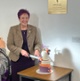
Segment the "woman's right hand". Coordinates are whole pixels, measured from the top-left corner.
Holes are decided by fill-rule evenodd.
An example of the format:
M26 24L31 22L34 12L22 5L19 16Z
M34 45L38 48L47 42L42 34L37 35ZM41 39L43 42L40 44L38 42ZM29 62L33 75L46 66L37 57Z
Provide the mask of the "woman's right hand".
M21 51L21 55L27 57L29 57L29 53L26 51L22 49Z

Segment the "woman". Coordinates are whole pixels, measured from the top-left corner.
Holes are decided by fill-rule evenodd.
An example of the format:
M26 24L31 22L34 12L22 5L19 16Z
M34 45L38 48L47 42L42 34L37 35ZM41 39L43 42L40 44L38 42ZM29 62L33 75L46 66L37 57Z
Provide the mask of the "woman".
M30 13L28 11L24 9L20 9L18 13L18 17L20 24L15 26L13 26L10 28L7 40L7 44L8 48L10 51L10 52L9 56L11 60L12 72L12 81L19 81L19 76L17 75L17 71L18 72L27 68L34 66L34 60L29 57L29 54L33 54L39 57L40 56L41 48L41 43L37 35L37 31L36 27L33 26L28 24L28 22L30 17ZM29 79L26 80L25 77L23 81L33 81Z

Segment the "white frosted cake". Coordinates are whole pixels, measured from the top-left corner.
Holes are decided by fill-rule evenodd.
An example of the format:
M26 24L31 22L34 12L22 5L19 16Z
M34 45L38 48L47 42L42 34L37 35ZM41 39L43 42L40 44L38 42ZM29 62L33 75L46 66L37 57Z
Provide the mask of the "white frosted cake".
M51 67L49 57L47 51L43 50L45 51L42 51L41 56L42 54L42 60L40 64L39 63L39 68L40 72L50 72L51 71Z

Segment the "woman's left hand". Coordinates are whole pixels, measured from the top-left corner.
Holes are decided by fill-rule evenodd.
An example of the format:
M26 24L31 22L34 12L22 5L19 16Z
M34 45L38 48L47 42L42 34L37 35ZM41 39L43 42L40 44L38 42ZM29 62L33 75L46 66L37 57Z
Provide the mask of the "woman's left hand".
M34 55L40 57L40 52L37 50L35 50L34 53Z
M39 57L39 61L42 61L42 59L39 51L37 50L35 50L34 55Z

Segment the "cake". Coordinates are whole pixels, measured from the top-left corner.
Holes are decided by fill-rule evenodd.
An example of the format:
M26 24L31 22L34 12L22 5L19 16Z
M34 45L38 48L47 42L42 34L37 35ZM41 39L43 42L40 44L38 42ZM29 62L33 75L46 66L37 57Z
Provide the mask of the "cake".
M40 64L39 63L39 68L40 72L44 72L47 73L45 72L49 73L51 71L51 67L49 58L48 54L46 50L44 50L44 52L43 50L41 54L42 56L42 60Z

